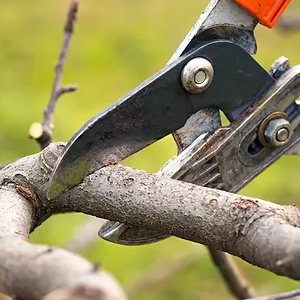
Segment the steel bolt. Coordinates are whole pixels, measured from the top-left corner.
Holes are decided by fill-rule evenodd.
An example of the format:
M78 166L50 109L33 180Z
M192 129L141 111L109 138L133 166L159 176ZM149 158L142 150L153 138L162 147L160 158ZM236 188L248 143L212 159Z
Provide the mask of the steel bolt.
M289 137L289 131L285 128L281 128L277 133L276 137L279 142L285 142Z
M188 62L185 66L182 72L181 77L182 85L188 92L193 93L199 93L203 91L208 88L212 81L213 80L214 72L212 64L206 59L202 58L195 58Z
M265 130L264 135L267 141L270 145L270 146L277 147L283 146L287 144L290 140L293 130L290 123L286 120L282 118L278 118L270 121L267 126Z

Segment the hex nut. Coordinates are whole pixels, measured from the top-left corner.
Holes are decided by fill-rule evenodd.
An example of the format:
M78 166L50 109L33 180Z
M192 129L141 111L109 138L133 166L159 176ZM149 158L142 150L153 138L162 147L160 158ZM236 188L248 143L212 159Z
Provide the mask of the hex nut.
M293 132L293 129L290 123L286 120L282 118L278 118L270 121L267 126L264 133L265 138L270 145L270 146L277 147L283 146L287 144L290 140L291 136Z

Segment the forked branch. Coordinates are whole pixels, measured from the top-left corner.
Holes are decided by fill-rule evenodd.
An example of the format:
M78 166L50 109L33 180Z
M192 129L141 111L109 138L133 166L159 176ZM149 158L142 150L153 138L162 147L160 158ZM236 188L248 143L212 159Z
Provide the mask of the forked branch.
M18 226L6 226L6 221L1 222L7 229L7 238L0 240L0 270L2 286L1 291L8 292L7 287L11 288L15 293L19 291L14 283L20 281L22 270L35 264L31 261L29 266L18 262L19 250L23 241L18 241L18 247L12 246L12 235L23 236L28 235L29 229L33 229L54 213L71 212L81 212L102 218L120 221L135 226L140 226L196 242L236 255L252 264L268 270L280 275L300 280L300 214L298 208L294 206L282 206L270 202L206 188L131 169L120 165L105 167L85 178L81 184L63 194L56 199L48 200L45 193L51 171L64 146L60 144L52 144L41 153L24 158L4 168L0 173L0 183L2 191L0 195L1 203L8 198L12 201L2 212L9 211L11 219L15 221L16 216L21 218ZM12 217L10 208L14 205L29 205L32 223L22 219L24 214L17 213ZM39 251L51 258L52 249L48 254L47 247ZM45 255L31 255L31 260L39 259ZM28 274L26 279L35 282ZM54 274L49 280L57 280ZM38 299L33 294L31 299Z

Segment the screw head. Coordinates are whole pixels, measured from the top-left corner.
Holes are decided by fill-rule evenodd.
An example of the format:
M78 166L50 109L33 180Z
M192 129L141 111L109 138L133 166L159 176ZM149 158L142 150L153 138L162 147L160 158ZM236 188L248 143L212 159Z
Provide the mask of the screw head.
M282 118L278 118L270 121L267 126L265 130L264 135L266 139L270 146L277 147L283 146L287 144L290 140L293 130L291 124L286 120Z
M212 81L213 80L214 72L212 64L206 59L200 57L191 60L187 63L182 71L181 77L182 85L188 92L193 93L199 93L203 91L208 88Z

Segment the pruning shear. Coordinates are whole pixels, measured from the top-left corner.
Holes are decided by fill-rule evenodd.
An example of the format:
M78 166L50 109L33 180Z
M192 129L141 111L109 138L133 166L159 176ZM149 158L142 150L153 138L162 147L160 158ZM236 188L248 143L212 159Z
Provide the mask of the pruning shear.
M80 183L84 177L105 166L119 162L167 135L173 133L179 149L178 157L171 159L157 174L212 188L224 190L235 193L283 155L293 151L293 147L299 146L300 134L300 109L296 101L300 93L300 66L290 68L289 61L285 58L278 59L269 71L264 70L251 55L256 52L256 43L253 31L258 23L270 28L274 26L291 0L212 0L174 54L166 67L109 107L92 118L72 137L55 166L47 193L49 199L54 198ZM112 242L128 245L139 245L157 241L167 237L168 235L109 220L99 231L100 236ZM224 113L230 122L230 126L221 126L219 110Z

